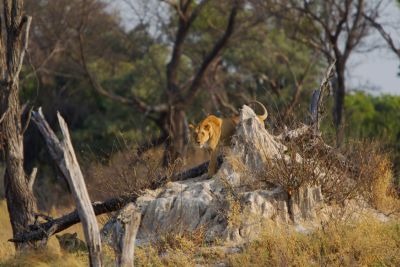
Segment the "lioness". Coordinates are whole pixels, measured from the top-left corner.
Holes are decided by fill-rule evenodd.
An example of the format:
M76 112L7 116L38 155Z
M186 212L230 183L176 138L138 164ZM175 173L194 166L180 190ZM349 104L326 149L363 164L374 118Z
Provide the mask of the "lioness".
M190 124L189 127L193 132L193 137L196 142L201 148L205 148L211 150L211 156L209 165L208 170L208 175L211 176L216 173L218 152L217 149L220 145L226 146L230 145L232 135L235 133L236 126L239 122L240 119L239 116L235 116L228 118L220 118L213 115L209 115L196 126ZM253 101L250 103L256 103L262 107L264 111L263 115L257 115L258 118L263 125L268 115L267 110L263 104L257 101Z
M57 240L58 239L60 246L61 249L66 251L70 253L81 251L87 251L87 246L85 242L77 238L77 233L65 233L67 234L60 235L56 235Z

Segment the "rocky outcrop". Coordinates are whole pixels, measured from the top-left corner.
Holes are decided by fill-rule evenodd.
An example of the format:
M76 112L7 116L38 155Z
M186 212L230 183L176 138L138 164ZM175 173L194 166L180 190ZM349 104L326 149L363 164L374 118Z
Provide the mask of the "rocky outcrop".
M217 239L236 242L244 241L257 235L266 222L272 222L288 224L307 222L316 218L318 212L317 207L323 202L320 188L316 186L302 188L289 196L288 192L278 185L268 185L259 180L258 174L268 171L265 167L267 163L277 159L292 160L284 154L287 148L265 129L258 120L253 110L245 105L240 113L241 118L230 149L225 149L225 160L216 175L210 179L205 175L193 179L176 182L170 182L163 187L156 190L148 190L135 202L142 213L142 221L137 235L138 243L147 241L157 237L163 233L172 231L177 232L191 231L205 226L206 238L210 241ZM301 157L297 154L294 160L301 161Z

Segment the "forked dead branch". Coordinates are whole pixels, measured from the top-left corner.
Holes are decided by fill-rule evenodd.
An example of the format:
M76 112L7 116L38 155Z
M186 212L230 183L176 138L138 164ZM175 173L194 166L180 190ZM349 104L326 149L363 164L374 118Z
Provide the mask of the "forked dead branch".
M91 203L82 172L78 163L72 143L67 125L62 117L59 113L57 115L63 138L61 142L57 137L50 127L45 119L40 108L39 111L32 114L34 120L45 140L48 148L52 157L68 182L70 188L76 203L78 214L83 226L86 242L88 246L91 266L102 266L102 249L99 228L93 208Z

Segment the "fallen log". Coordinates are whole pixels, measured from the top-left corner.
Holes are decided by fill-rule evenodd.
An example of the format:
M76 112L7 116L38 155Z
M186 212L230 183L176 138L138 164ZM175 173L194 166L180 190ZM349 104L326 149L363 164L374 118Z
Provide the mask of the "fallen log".
M29 231L21 232L14 238L7 241L14 242L26 242L30 240L41 240L66 229L70 227L75 224L80 222L80 220L77 209L73 211L56 219L48 219L48 221L40 224L35 225L31 225ZM107 200L103 202L96 202L92 203L92 205L95 215L99 215L119 210L125 205L130 202L134 202L138 196L131 196L129 197L124 197L112 198Z

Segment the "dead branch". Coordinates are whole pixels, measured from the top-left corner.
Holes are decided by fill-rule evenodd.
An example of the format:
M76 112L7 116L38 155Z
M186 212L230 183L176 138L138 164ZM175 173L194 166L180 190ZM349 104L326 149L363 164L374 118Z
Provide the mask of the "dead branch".
M131 203L126 206L123 211L125 212L123 220L121 220L124 224L124 233L123 237L121 241L121 255L118 260L119 266L124 267L134 267L134 251L136 236L138 230L140 225L141 217L141 213L137 211L135 205Z
M36 179L38 168L36 167L35 166L32 170L31 174L29 175L28 184L29 187L31 191L33 190L33 186Z
M389 47L399 58L400 60L400 47L397 47L394 42L391 36L383 27L383 26L371 17L367 15L364 13L363 15L366 20L379 32L382 37L386 42L389 46Z
M318 90L314 90L310 106L311 120L311 125L314 129L314 133L315 135L319 135L319 131L320 121L322 114L323 114L321 106L324 96L324 95L328 95L331 90L330 80L333 76L334 67L336 63L334 60L328 68L326 72Z
M119 103L130 106L133 106L146 114L146 115L151 112L163 112L167 110L167 105L161 104L153 106L150 106L137 96L133 95L129 98L118 95L104 88L98 81L94 74L90 70L88 66L86 57L84 53L83 42L83 37L82 33L79 33L79 40L81 61L84 72L89 81L90 84L95 91L101 95Z
M215 44L213 48L210 52L205 58L195 76L191 85L188 90L188 93L186 97L186 103L190 103L196 95L200 87L202 79L208 68L211 63L217 58L219 54L222 50L227 44L229 40L233 33L236 19L240 6L240 0L235 0L231 9L229 17L227 26L223 35Z
M32 240L41 240L66 229L70 227L75 224L80 222L80 220L77 209L73 211L60 217L44 223L37 225L38 226L32 225L30 226L30 230L23 232L17 234L15 238L8 240L11 242L21 243L26 242ZM92 203L92 205L95 215L99 215L119 210L125 205L130 202L136 201L137 196L128 196L122 197L112 198L107 200L103 202L96 202Z
M181 0L179 4L179 9L181 13L179 17L178 28L175 39L173 47L171 59L167 65L166 73L167 75L167 89L172 92L176 90L177 86L177 78L179 67L180 61L182 54L183 45L188 33L191 26L209 0L203 1L191 12L190 11L191 0L190 0L183 4Z
M297 76L292 67L289 58L285 55L281 53L277 53L277 55L280 59L284 61L292 77L294 83L294 87L292 95L292 98L288 106L286 107L282 120L285 121L292 112L299 100L302 89L305 81L311 69L315 62L317 57L313 57L308 63L303 73L302 72L302 76L301 80L298 80Z

